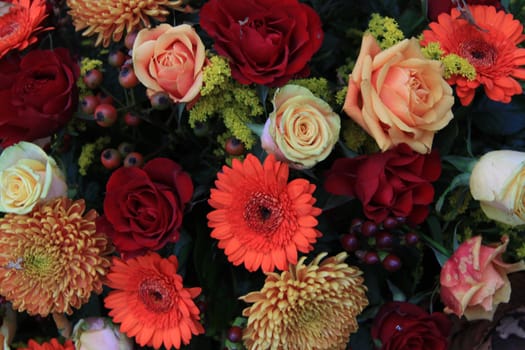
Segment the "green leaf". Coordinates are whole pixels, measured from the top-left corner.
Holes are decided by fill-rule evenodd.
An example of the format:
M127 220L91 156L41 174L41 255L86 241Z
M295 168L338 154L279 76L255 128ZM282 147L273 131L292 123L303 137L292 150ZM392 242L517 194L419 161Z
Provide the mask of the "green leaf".
M436 202L435 207L436 211L440 214L446 195L456 188L462 186L467 186L469 185L470 173L462 173L453 178L452 182L450 184L441 195Z
M441 267L443 267L445 263L448 259L448 257L440 252L435 248L431 246L431 250L432 249L437 260Z
M261 137L263 132L264 126L264 124L248 123L246 123L247 127L258 136Z
M455 168L463 173L471 173L474 166L477 163L478 159L469 157L455 156L444 156L446 157L442 157L442 160L446 161L453 165Z
M400 288L399 288L395 285L389 280L386 280L387 283L390 291L391 291L392 295L392 300L394 301L398 301L403 302L407 300L406 296Z

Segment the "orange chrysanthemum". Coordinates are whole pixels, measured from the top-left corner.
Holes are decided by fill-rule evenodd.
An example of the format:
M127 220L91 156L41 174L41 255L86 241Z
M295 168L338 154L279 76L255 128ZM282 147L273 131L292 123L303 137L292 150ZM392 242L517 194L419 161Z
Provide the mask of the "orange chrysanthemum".
M242 312L248 318L247 325L243 334L243 340L247 349L252 350L280 349L301 350L345 349L351 333L359 329L356 318L368 304L362 271L343 262L348 255L344 252L321 261L327 254L323 253L319 255L308 265L303 264L306 258L302 257L296 266L291 265L290 270L280 273L268 273L263 288L257 292L252 292L242 297L244 301L253 304Z
M96 230L95 220L97 213L92 209L84 215L85 205L83 200L73 201L66 198L58 198L34 208L32 212L26 215L6 214L0 221L0 285L0 294L13 303L13 308L33 314L46 315L53 313L72 313L72 307L78 308L88 300L92 292L101 293L103 285L102 279L110 265L110 260L104 256L110 253L106 236Z
M180 348L181 343L188 344L192 336L205 332L199 321L199 310L193 300L201 293L201 288L184 288L181 276L177 274L178 262L176 257L162 258L156 253L149 253L148 255L132 258L125 261L118 258L113 258L113 265L107 276L107 285L113 289L105 299L105 307L111 310L109 314L115 323L121 323L120 330L131 337L135 337L137 343L143 346L147 345L159 349L163 344L166 349Z
M37 35L46 30L51 29L39 26L46 16L46 0L12 0L11 3L1 2L0 11L0 59L11 50L23 50L31 44L37 41Z
M21 348L17 350L75 350L74 344L71 340L67 340L63 345L55 338L54 338L47 342L40 344L33 340L29 340L27 347L28 348Z
M233 160L231 168L224 166L215 183L216 189L211 189L209 204L216 209L208 214L208 226L213 229L211 237L219 240L218 246L224 249L229 261L236 265L244 264L249 271L256 271L260 266L265 273L275 269L286 270L289 263L297 263L297 251L308 252L314 249L312 245L321 234L316 228L317 222L316 218L322 210L313 206L316 200L312 195L316 186L303 179L296 179L288 183L289 168L287 164L276 160L273 155L269 155L262 165L254 155L248 154L243 163L237 159Z
M82 36L98 35L95 44L97 46L101 44L105 47L109 46L110 40L116 42L120 41L125 31L129 33L136 30L151 26L150 19L154 19L159 22L164 22L169 13L169 9L181 10L184 5L184 1L180 0L173 1L167 0L67 0L67 4L70 9L69 13L72 17L75 28L78 31L85 29Z
M525 63L525 49L516 46L525 39L522 24L511 15L503 11L498 11L492 6L470 6L471 11L476 27L463 18L457 9L453 9L451 14L443 13L438 18L438 22L434 22L429 25L430 29L423 31L422 45L426 46L431 42L438 42L445 54L455 54L464 58L476 69L476 78L471 80L459 75L453 76L447 81L452 85L456 84L456 92L462 104L467 105L472 102L477 88L482 85L487 96L493 100L508 103L513 95L520 94L522 90L521 86L514 78L525 79L525 69L521 68Z

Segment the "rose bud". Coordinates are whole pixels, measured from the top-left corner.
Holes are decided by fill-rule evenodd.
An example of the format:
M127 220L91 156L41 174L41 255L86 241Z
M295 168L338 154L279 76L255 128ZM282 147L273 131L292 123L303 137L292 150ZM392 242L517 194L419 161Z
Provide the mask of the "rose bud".
M102 349L107 350L132 350L134 346L133 341L124 334L120 332L118 326L114 325L109 318L93 317L78 320L73 330L72 340L73 338L76 350L98 350Z
M446 307L444 311L448 313L453 313L460 317L464 315L468 320L485 319L492 320L498 304L510 301L511 287L507 274L518 271L525 270L525 262L521 261L513 264L504 263L501 258L506 249L508 242L508 236L502 236L502 244L496 247L485 246L481 244L482 236L475 236L461 244L443 266L440 276L441 290L441 298Z

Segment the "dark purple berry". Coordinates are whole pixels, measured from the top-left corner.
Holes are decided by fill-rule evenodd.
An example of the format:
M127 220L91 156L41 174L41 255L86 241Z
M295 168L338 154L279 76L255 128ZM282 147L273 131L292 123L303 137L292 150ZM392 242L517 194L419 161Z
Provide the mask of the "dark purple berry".
M377 253L378 252L368 251L370 252L366 252L363 258L363 261L367 264L371 265L376 264L380 261L380 259Z
M349 251L347 252L352 252L356 251L359 247L359 240L357 236L355 234L349 233L350 234L346 234L342 235L341 240L341 244L344 250Z
M376 224L372 221L365 221L361 226L361 234L366 237L371 237L375 235L378 229Z
M398 271L401 267L402 265L401 261L399 257L393 254L389 254L383 259L382 264L385 270L392 272Z
M395 229L399 226L399 222L393 217L387 217L383 222L382 224L384 229L391 230Z
M392 234L388 232L384 231L381 231L376 234L376 247L379 249L391 248L392 247L394 242L394 238Z
M409 232L405 234L405 241L407 245L416 245L419 241L419 237L416 233L412 232Z
M238 326L232 326L228 331L227 336L228 340L234 343L240 342L242 339L242 328Z
M351 223L350 229L350 233L360 233L361 229L361 226L363 222L363 220L359 218L354 218Z

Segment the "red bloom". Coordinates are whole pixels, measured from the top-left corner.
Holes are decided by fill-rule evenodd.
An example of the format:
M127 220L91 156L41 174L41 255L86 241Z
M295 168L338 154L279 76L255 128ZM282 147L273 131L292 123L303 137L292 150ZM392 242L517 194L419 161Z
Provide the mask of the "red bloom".
M400 350L409 349L414 350L421 349L444 350L448 349L448 343L447 338L451 328L451 323L445 315L437 312L430 314L418 306L407 302L390 302L383 305L376 316L372 325L371 334L373 338L381 342L380 350Z
M79 67L65 48L59 48L54 50L33 50L22 58L16 57L5 58L0 61L0 105L2 109L0 116L0 144L3 148L19 141L30 141L50 135L68 122L77 108L78 98L78 92L76 81L79 75Z
M385 152L351 158L343 158L336 160L327 174L325 181L325 189L329 192L340 195L356 196L361 202L366 216L377 223L381 222L388 216L407 217L410 222L416 224L423 222L429 211L428 205L433 201L434 189L431 183L439 178L441 171L440 157L436 151L424 155L415 152L405 144L401 144L396 147Z
M168 158L157 158L146 163L142 169L137 167L122 167L113 172L106 185L106 194L104 202L104 216L97 223L100 229L108 233L119 252L133 255L142 253L147 250L156 250L162 248L166 243L178 241L179 235L178 229L182 224L184 206L191 198L193 194L193 184L189 175L183 171L180 165Z
M438 16L442 13L450 13L452 9L456 7L452 2L452 0L427 0L427 17L432 21L436 21ZM465 2L469 5L480 5L495 6L499 11L502 7L500 0L468 0Z
M229 58L233 78L243 84L254 83L271 86L282 86L294 76L300 76L307 72L307 63L322 44L324 34L321 27L321 20L312 8L295 0L210 0L202 8L200 12L200 24L215 42L213 47L221 55Z

